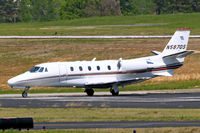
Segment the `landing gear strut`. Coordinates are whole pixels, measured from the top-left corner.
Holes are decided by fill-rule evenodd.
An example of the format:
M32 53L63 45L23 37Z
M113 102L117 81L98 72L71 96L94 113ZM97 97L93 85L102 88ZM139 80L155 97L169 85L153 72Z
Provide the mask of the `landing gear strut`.
M28 96L28 92L30 88L31 87L26 87L22 93L22 97L25 98Z
M118 96L119 94L119 90L117 85L112 85L114 86L110 89L110 93L111 92L113 96Z
M92 89L85 89L85 93L86 92L88 96L93 96L94 92L94 90Z

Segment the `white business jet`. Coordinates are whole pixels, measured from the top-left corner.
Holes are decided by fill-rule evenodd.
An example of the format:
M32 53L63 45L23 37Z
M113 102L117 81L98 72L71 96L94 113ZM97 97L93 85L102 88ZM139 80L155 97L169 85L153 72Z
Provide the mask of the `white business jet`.
M113 96L117 96L119 93L118 87L121 86L138 83L159 76L174 76L174 70L182 66L184 61L184 57L185 57L195 52L191 50L187 50L186 51L190 32L189 29L183 29L183 28L176 31L169 42L165 48L162 52L154 51L151 52L156 55L134 59L122 60L121 58L118 60L108 60L96 61L95 57L92 61L59 62L45 63L37 65L32 68L28 71L22 74L8 80L8 85L14 88L20 89L24 89L22 96L27 98L27 93L30 87L79 87L84 88L88 96L93 96L94 92L93 88L109 88Z

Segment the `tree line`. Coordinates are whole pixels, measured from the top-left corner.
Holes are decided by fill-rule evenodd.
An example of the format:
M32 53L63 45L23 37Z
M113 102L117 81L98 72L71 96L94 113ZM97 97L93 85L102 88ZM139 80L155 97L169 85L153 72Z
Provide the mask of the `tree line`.
M165 14L180 13L185 13L200 12L200 0L0 0L0 22L28 22L41 21L62 20L80 18L96 16L113 16L128 15L151 14Z

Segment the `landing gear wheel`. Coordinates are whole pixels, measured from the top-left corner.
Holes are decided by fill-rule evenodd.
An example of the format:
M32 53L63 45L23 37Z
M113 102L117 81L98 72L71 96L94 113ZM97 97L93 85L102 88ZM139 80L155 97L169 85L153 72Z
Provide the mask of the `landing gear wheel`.
M22 96L24 98L26 98L28 95L26 91L23 91Z
M119 95L119 91L117 92L114 91L114 89L111 89L110 91L112 94L112 96L118 96Z
M26 87L22 93L22 97L25 98L29 95L28 94L27 92L29 91L30 87Z
M94 90L92 89L86 89L85 92L86 92L88 96L93 96L94 92Z
M118 86L117 84L112 84L114 85L110 88L110 92L111 92L113 96L118 96L119 95L119 91Z

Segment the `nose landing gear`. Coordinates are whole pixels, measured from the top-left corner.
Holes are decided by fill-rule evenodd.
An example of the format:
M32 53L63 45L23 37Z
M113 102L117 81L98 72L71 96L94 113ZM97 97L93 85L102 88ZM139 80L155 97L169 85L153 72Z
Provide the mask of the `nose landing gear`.
M25 98L28 96L28 92L30 88L31 87L26 87L22 93L22 97Z

